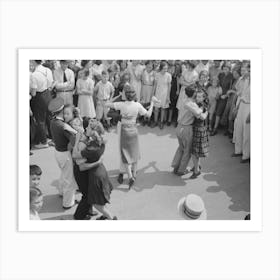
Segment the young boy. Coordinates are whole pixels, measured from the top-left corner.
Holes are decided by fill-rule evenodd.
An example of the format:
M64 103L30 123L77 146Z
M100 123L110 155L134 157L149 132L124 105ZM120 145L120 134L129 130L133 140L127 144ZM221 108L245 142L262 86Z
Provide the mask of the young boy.
M30 188L34 187L38 188L40 184L41 174L42 176L42 171L40 167L36 165L30 165Z
M43 202L43 195L41 191L41 190L36 187L31 187L30 190L30 219L33 220L40 220L40 218L38 214L39 210L42 208Z
M114 94L114 88L111 82L108 81L109 76L107 71L102 71L102 76L101 81L99 81L96 85L94 89L94 93L96 96L96 117L98 121L102 121L103 116L105 121L104 127L108 130L110 126L110 121L107 116L109 111L109 108L105 106L105 104Z

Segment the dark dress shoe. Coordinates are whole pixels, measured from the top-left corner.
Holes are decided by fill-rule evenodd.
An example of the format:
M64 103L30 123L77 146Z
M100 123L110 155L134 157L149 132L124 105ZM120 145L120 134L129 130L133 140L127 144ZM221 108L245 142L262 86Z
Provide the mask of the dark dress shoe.
M103 215L101 216L95 219L98 220L108 220L108 218Z
M231 156L232 157L238 157L242 156L241 152L240 154L233 153Z
M174 168L173 171L174 174L177 174L178 170L178 168Z
M217 130L214 129L210 134L210 136L215 136L217 134Z
M122 184L123 182L123 174L121 173L118 175L118 179L117 180L119 184Z
M167 126L170 126L171 124L171 122L167 122Z
M84 216L86 217L80 218L75 218L75 217L74 215L74 220L90 220L91 218L91 216L89 215Z
M199 169L201 172L202 167L201 169L201 165L199 165ZM189 171L194 172L194 167Z
M159 124L159 128L162 130L164 128L164 124L162 122Z
M201 172L197 172L199 173L193 173L190 178L191 179L196 179L200 174L201 176Z
M131 189L131 188L134 184L135 183L135 179L133 177L129 179L129 189Z
M250 161L249 157L248 159L243 159L239 162L242 163L249 163Z

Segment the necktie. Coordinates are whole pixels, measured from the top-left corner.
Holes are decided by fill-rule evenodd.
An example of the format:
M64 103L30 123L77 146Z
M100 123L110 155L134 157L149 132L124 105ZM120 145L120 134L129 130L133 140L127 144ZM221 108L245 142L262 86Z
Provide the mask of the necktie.
M67 82L67 78L64 70L63 74L64 72L63 77L63 82Z

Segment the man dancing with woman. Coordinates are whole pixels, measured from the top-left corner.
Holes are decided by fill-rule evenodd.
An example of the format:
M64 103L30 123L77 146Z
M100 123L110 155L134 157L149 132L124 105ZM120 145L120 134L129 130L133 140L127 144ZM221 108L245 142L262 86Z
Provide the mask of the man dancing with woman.
M76 137L72 155L75 160L85 158L88 163L92 163L97 162L96 166L88 170L88 177L86 183L88 183L88 189L83 191L83 198L76 211L74 215L74 219L81 219L84 214L84 219L88 219L88 215L86 215L86 211L88 211L88 206L93 206L103 215L96 219L101 220L117 220L117 217L112 215L108 209L106 204L110 203L110 195L113 188L111 183L106 169L102 162L100 162L100 158L103 154L105 149L105 142L102 136L104 133L104 129L101 123L94 119L90 119L87 126L85 134L87 138L84 145L79 145L80 141L84 137L83 133L78 133Z

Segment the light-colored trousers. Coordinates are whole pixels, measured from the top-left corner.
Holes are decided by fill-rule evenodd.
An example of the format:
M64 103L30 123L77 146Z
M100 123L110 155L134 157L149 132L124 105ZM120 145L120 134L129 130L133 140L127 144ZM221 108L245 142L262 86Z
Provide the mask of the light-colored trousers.
M64 100L64 105L69 104L71 104L72 106L73 102L73 91L68 91L66 92L57 92L57 94L56 95Z
M233 141L235 144L235 153L237 154L241 154L242 152L242 159L246 159L250 158L250 124L246 124L246 120L248 116L250 113L250 104L246 104L242 102L241 101L240 106L234 124L234 130Z
M121 122L119 121L117 125L118 140L119 146L119 155L120 169L119 167L120 173L124 174L125 172L126 174L126 167L122 160L121 153L120 144L121 126Z
M176 132L177 138L179 143L179 147L178 147L172 162L172 167L178 171L179 172L185 172L191 157L191 152L193 133L193 129L192 125L188 125L186 126L179 124L177 125Z
M75 190L77 189L77 185L75 179L74 180L73 168L73 164L71 154L69 151L61 152L55 150L55 157L59 167L61 171L61 173L58 187L57 187L59 194L63 196L63 207L70 207L74 205L75 201Z

